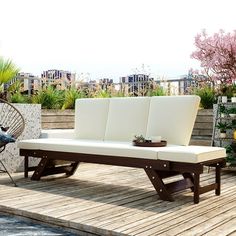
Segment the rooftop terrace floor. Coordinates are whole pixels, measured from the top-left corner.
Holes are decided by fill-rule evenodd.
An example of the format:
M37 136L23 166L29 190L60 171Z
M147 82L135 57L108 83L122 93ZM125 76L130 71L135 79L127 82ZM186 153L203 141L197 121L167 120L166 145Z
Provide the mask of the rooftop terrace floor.
M157 235L236 235L236 172L223 172L222 177L222 192L221 196L215 196L214 191L201 195L200 204L193 204L192 193L188 190L182 191L174 195L175 202L165 202L160 200L146 175L142 169L90 164L81 164L75 175L68 178L45 178L40 181L32 181L29 179L24 179L22 173L17 173L13 175L19 186L15 187L12 186L9 179L6 175L0 175L0 212L4 212L18 215L52 224L74 229L80 235L136 235L140 236ZM209 182L214 179L213 170L208 173L203 174L202 179L203 183Z

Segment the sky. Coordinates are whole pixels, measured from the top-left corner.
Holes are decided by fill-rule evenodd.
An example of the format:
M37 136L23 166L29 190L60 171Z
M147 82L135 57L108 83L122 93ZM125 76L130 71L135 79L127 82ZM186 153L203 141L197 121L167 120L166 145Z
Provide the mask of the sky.
M199 69L200 62L190 58L191 53L195 50L194 37L204 29L210 34L217 32L222 29L229 33L236 29L236 0L230 0L98 0L0 0L0 56L11 59L16 65L20 67L21 71L39 75L45 70L52 69L68 70L75 73L79 76L92 79L111 78L118 82L119 76L125 76L142 71L142 64L146 71L155 77L169 78L178 77L187 73L190 68Z

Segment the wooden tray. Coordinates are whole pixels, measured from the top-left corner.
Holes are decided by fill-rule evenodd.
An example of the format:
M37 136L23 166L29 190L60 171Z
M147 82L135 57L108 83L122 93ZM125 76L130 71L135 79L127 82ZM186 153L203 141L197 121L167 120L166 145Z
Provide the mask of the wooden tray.
M160 141L162 142L139 142L133 141L133 145L135 146L146 147L163 147L167 145L167 141L163 140Z

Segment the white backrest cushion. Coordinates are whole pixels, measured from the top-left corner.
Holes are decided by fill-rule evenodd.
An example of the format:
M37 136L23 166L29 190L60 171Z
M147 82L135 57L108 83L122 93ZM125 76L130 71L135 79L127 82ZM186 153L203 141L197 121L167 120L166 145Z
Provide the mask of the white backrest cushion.
M147 130L147 136L162 136L162 139L168 141L166 142L170 144L183 145L188 145L190 140L200 101L200 97L196 96L161 96L157 97L152 97L150 103L149 117L148 121Z
M109 111L105 136L105 140L129 141L133 141L134 135L146 135L147 124L149 109L150 101L149 97L128 97L124 98L110 98Z
M107 98L89 98L85 99L77 99L76 101L75 112L75 134L76 138L83 139L84 139L104 140L105 133L108 114L109 104L109 99Z

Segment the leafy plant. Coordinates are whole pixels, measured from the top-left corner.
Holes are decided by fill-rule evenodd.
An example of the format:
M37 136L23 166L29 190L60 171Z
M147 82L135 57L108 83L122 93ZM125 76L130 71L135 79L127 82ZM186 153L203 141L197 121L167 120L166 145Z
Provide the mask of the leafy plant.
M85 94L81 91L76 90L75 88L72 88L66 91L65 92L64 102L62 108L63 109L74 109L75 107L75 103L76 99L85 97Z
M233 97L236 93L236 85L232 84L234 85L230 84L222 84L220 87L221 95L223 95L229 97Z
M235 152L236 150L236 143L234 142L233 142L229 145L228 145L225 147L227 156L226 157L226 162L230 164L230 166L235 166L236 164Z
M110 98L111 97L111 93L109 91L105 90L100 90L96 95L95 97L98 98Z
M15 93L9 96L9 101L12 103L27 103L29 102L29 98L23 95L19 92Z
M215 103L215 93L214 89L208 86L205 86L201 88L195 90L195 94L199 96L200 96L201 100L201 105L204 109L208 109L212 108L214 103Z
M219 112L222 113L226 114L228 111L224 105L220 105L219 108Z
M227 145L226 147L225 145L226 152L227 154L232 153L233 150L231 145Z
M236 120L232 120L230 127L233 129L236 129Z
M3 89L2 85L8 82L16 76L19 71L19 68L10 60L4 60L1 56L0 59L0 89ZM1 92L6 92L2 90Z
M134 141L137 142L144 142L147 140L142 136L144 135L135 135L134 137Z
M23 82L19 80L16 81L12 84L9 86L8 91L8 92L12 94L16 93L20 93L21 91L22 86L23 88Z
M9 60L4 60L1 56L0 58L0 85L4 84L2 83L6 83L8 82L16 76L19 71L19 69L12 61L8 59Z
M32 103L36 103L41 104L42 108L47 109L59 109L62 107L63 101L63 92L57 90L52 87L49 86L49 87L43 89L39 91L38 92L37 94L32 97Z
M221 133L225 133L228 128L231 128L231 126L225 122L217 122L219 123L215 126L220 130Z
M162 87L158 86L155 86L155 88L149 90L147 94L149 96L166 96L166 92L165 91Z
M236 114L236 108L234 107L230 107L232 108L228 108L228 113L231 114Z

